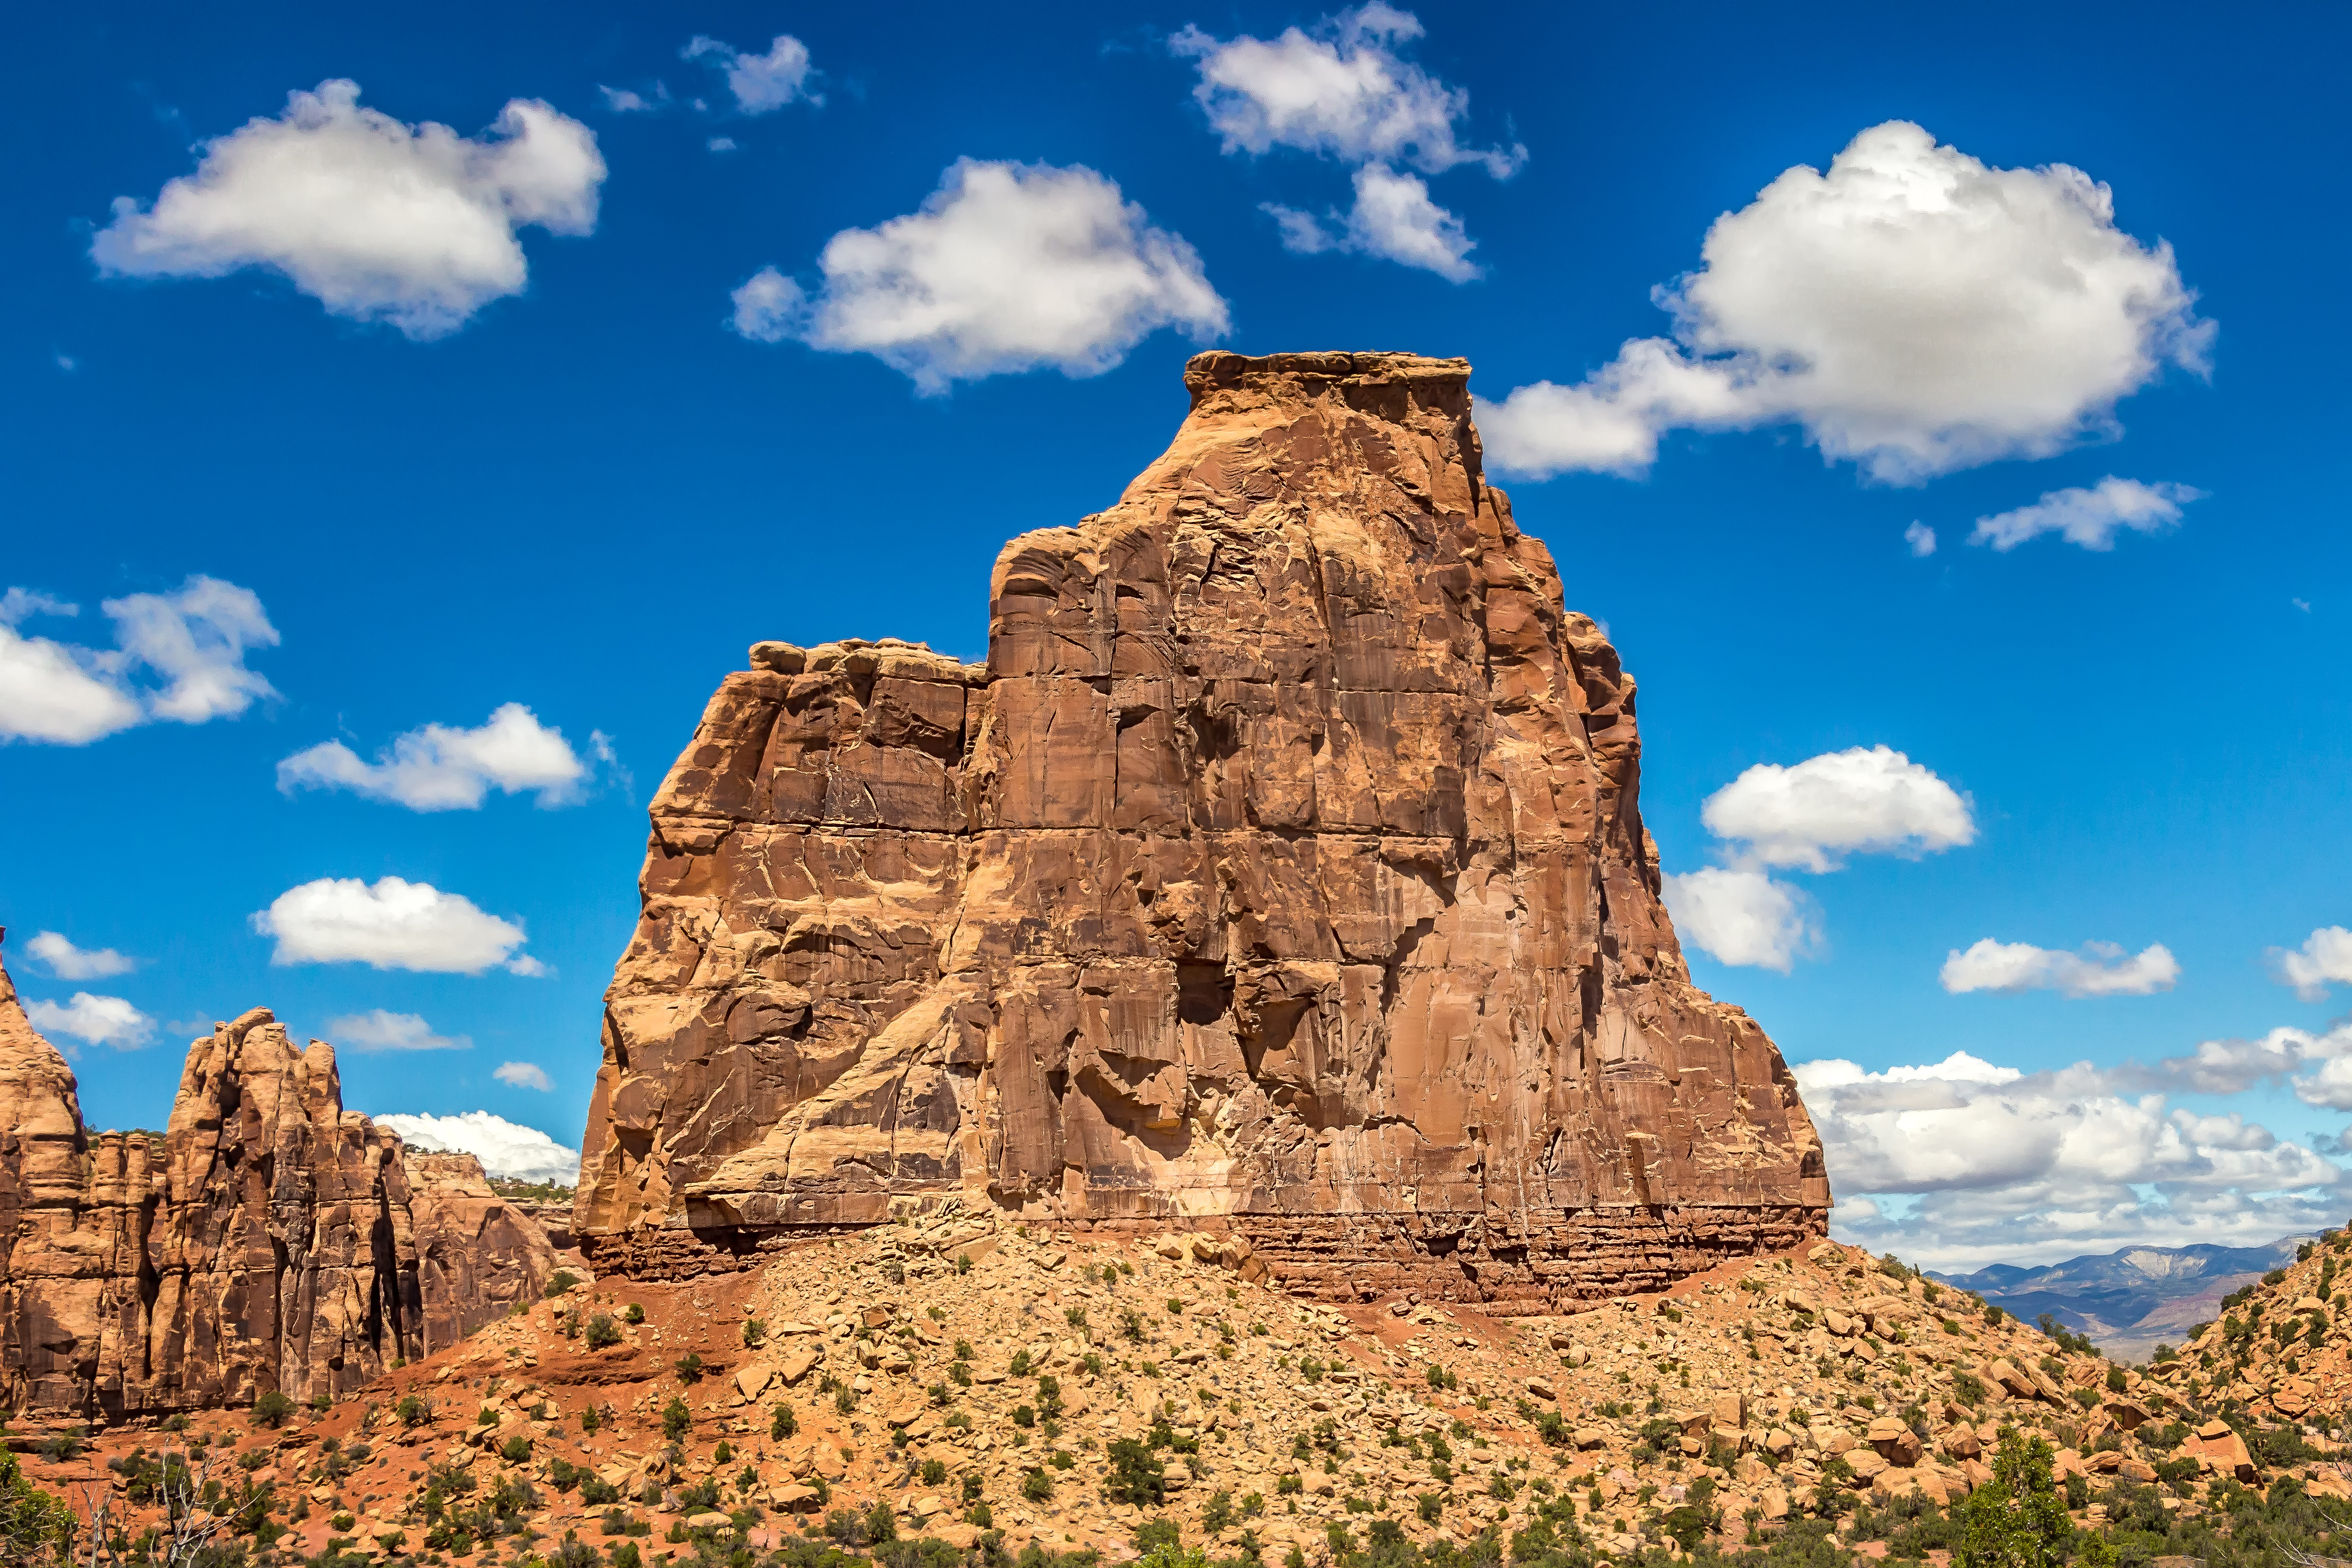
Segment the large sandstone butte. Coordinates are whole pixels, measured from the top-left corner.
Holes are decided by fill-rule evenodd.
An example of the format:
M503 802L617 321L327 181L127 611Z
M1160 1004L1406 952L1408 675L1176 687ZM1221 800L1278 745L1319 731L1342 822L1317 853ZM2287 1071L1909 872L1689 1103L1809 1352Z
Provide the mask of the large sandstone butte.
M992 573L989 662L972 668L905 642L754 646L751 670L727 677L654 803L640 924L612 984L574 1219L598 1265L646 1273L711 1268L955 1194L1054 1221L1167 1223L1235 1231L1292 1287L1349 1296L1409 1286L1518 1310L1659 1284L1733 1254L1791 1245L1822 1231L1829 1198L1818 1140L1779 1051L1752 1020L1691 985L1638 811L1633 684L1593 621L1565 611L1555 563L1483 478L1465 362L1391 353L1206 354L1188 365L1192 410L1171 447L1105 513L1012 540Z
M31 1026L4 968L0 968L0 1406L25 1413L108 1418L249 1403L270 1389L301 1398L352 1391L393 1363L450 1345L538 1291L556 1266L541 1229L494 1195L473 1156L417 1152L362 1115L343 1110L333 1048L320 1040L299 1051L268 1009L256 1009L192 1045L165 1133L91 1133L83 1127L75 1077L59 1053Z

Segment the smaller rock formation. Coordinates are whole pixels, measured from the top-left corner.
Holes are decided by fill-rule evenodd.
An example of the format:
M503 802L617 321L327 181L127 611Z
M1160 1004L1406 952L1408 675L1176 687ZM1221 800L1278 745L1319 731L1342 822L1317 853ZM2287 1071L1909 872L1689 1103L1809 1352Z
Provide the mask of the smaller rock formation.
M340 1395L375 1379L391 1363L447 1346L538 1291L556 1263L541 1228L496 1196L472 1156L413 1152L394 1133L343 1108L333 1047L321 1040L298 1050L268 1009L257 1009L192 1044L165 1134L87 1131L71 1068L31 1025L0 967L0 1404L18 1411L106 1418L249 1403L262 1392Z

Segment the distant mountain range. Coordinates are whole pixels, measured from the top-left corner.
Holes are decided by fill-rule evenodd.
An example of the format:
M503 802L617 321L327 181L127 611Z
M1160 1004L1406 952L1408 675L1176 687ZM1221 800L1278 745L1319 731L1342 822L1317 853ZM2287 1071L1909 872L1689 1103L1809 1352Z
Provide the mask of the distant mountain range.
M1973 1292L2031 1324L2045 1312L2090 1339L2105 1352L2122 1360L2145 1360L2158 1342L2179 1342L2189 1326L2218 1317L2220 1299L2239 1287L2294 1260L2297 1247L2310 1236L2293 1236L2258 1247L2233 1247L2205 1244L2175 1248L2137 1247L2101 1256L2086 1255L2037 1268L1999 1264L1968 1275L1929 1274L1942 1283Z

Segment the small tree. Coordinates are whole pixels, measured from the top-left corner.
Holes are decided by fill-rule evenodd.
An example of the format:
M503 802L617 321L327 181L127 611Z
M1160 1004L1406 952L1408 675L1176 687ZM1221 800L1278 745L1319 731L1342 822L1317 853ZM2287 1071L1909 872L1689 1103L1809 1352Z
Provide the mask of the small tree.
M296 1407L293 1400L279 1390L269 1390L257 1396L252 1408L251 1418L254 1425L275 1428L282 1426Z
M77 1519L68 1504L26 1481L15 1455L0 1447L0 1561L31 1563L66 1555L77 1529Z
M2053 1479L2053 1450L2045 1439L2026 1440L2013 1433L2003 1438L1993 1462L1993 1481L1972 1491L1961 1508L1962 1536L1953 1568L2056 1568L2066 1560L2065 1545L2073 1532L2064 1500Z
M662 1429L666 1439L673 1443L682 1442L691 1430L692 1417L689 1409L681 1398L674 1396L665 1406L662 1416Z
M585 1342L590 1350L602 1350L620 1343L623 1336L619 1328L608 1314L597 1313L590 1319L585 1329Z

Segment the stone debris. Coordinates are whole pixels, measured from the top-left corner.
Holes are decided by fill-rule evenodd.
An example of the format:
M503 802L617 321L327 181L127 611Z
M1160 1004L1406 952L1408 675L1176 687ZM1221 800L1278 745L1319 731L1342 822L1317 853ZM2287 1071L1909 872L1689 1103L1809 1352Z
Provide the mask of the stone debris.
M2076 1353L1965 1297L1839 1247L1729 1263L1655 1294L1553 1319L1501 1319L1459 1304L1440 1313L1398 1298L1336 1310L1251 1282L1186 1247L990 1221L992 1247L966 1268L928 1243L927 1229L975 1220L952 1215L812 1244L764 1268L683 1281L601 1281L510 1316L283 1433L257 1432L235 1414L207 1419L224 1437L270 1449L273 1473L309 1503L292 1545L320 1551L341 1512L361 1512L419 1542L436 1539L424 1491L432 1475L464 1473L478 1499L508 1480L529 1486L531 1529L597 1542L611 1509L665 1544L705 1531L765 1548L840 1510L891 1509L900 1531L969 1547L994 1530L1010 1548L1096 1549L1122 1561L1140 1523L1162 1516L1222 1556L1252 1538L1269 1561L1383 1518L1419 1542L1527 1528L1538 1506L1567 1495L1598 1550L1617 1557L1659 1542L1664 1515L1705 1483L1720 1545L1773 1531L1828 1487L1881 1504L1912 1493L1946 1504L1990 1479L1986 1461L2005 1429L2049 1438L2062 1476L2167 1482L2168 1506L2195 1514L2207 1479L2269 1484L2236 1429L2185 1405L2160 1379ZM1161 1498L1139 1505L1107 1496L1112 1445L1130 1440L1160 1468ZM97 1458L159 1441L155 1429L133 1424L99 1435ZM2323 1497L2345 1484L2332 1463L2284 1470ZM2016 1394L1992 1373L2001 1362L2069 1392ZM793 1356L813 1358L795 1381L772 1374L782 1324ZM1828 1331L1830 1310L1869 1326L1845 1337ZM674 1402L684 1416L674 1449L663 1426ZM617 1342L589 1349L599 1319Z

